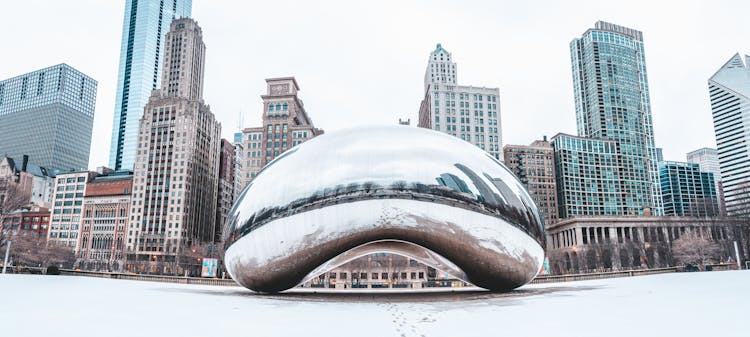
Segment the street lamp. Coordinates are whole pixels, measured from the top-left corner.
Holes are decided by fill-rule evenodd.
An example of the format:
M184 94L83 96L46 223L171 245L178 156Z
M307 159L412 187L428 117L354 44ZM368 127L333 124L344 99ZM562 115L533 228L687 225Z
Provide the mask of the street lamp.
M11 240L7 240L7 244L6 249L3 266L2 270L2 274L5 274L6 272L7 267L8 263L10 247L12 242Z

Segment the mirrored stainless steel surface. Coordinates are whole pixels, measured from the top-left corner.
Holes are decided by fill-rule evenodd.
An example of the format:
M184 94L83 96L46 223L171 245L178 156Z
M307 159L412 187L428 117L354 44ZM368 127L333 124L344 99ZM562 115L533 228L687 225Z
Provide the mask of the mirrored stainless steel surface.
M535 276L543 260L543 224L537 208L521 184L502 164L482 150L455 137L426 129L395 126L351 129L322 135L291 149L265 167L248 186L235 204L224 232L227 247L225 259L228 271L239 284L254 290L268 292L282 291L298 284L313 270L333 265L337 256L369 243L384 240L401 241L422 247L456 266L471 284L493 290L506 290L525 284Z

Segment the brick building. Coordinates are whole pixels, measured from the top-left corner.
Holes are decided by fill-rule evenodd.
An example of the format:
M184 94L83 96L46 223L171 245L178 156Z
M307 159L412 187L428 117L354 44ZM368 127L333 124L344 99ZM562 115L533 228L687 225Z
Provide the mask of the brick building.
M0 231L3 241L16 236L46 239L48 229L50 213L47 208L39 207L28 207L30 208L15 210L3 215L0 225Z
M505 165L515 174L524 185L537 206L544 216L545 224L549 225L557 221L559 217L558 213L557 190L555 175L554 150L544 136L544 139L535 141L528 146L520 145L507 145L503 147Z
M83 269L96 270L121 271L123 267L124 247L131 200L133 179L132 172L126 171L96 177L87 184L83 202L83 214L81 222L78 249L75 256Z
M267 95L262 95L263 103L262 127L247 128L243 130L244 148L246 152L242 175L243 187L247 185L263 167L285 151L314 137L323 133L323 130L315 128L312 121L305 109L302 101L298 96L299 87L294 77L283 77L266 79L267 87Z
M233 144L225 139L221 139L221 148L219 158L219 172L217 190L217 199L214 242L221 242L223 228L230 210L233 204L234 200L235 156L235 148Z

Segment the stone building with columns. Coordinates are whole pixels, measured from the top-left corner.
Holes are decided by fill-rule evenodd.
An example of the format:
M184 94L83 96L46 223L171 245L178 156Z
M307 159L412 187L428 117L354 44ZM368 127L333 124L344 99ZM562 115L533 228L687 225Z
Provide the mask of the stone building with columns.
M719 244L721 251L719 258L722 261L735 260L735 251L732 242L737 241L741 261L750 260L750 224L745 219L728 217L627 216L613 217L593 217L574 217L562 220L547 227L547 253L552 274L563 274L668 267L677 265L672 253L672 242L689 230L697 231L703 236Z

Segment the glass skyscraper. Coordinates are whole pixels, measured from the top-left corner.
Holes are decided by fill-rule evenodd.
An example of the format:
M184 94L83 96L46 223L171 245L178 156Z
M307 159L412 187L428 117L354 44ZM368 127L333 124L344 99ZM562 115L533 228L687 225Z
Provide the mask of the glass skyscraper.
M192 0L126 0L122 35L116 103L113 123L109 164L113 169L132 169L135 161L139 121L152 90L160 87L160 80L165 36L173 19L191 16Z
M701 171L699 164L682 162L666 161L659 163L661 186L662 191L665 215L672 216L718 216L720 213L718 198L713 173Z
M746 141L750 136L750 81L750 56L745 56L744 62L740 54L736 54L727 62L708 80L708 84L716 139L724 199L727 215L734 216L750 216L750 144Z
M642 32L606 22L599 21L579 38L574 39L570 44L578 132L579 136L617 142L622 162L623 170L620 174L624 204L624 214L631 215L643 214L647 208L655 215L663 214L659 182L657 152L654 143L653 128Z
M88 168L89 157L97 89L96 81L66 64L61 64L0 81L0 156L5 155L12 158L20 159L25 155L29 155L29 163L52 170L79 170Z
M622 159L617 142L562 134L557 134L550 140L554 151L555 173L559 213L561 219L577 216L623 215L625 213L622 173Z

